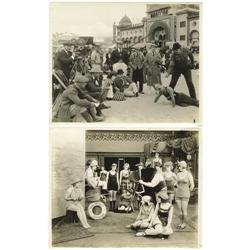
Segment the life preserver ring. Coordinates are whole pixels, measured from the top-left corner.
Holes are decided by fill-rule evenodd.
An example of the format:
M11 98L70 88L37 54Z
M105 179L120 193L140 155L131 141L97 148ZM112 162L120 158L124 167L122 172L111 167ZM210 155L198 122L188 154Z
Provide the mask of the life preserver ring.
M97 220L102 219L106 216L107 212L106 206L105 206L103 202L97 201L99 202L93 202L88 205L87 211L87 215L92 219Z

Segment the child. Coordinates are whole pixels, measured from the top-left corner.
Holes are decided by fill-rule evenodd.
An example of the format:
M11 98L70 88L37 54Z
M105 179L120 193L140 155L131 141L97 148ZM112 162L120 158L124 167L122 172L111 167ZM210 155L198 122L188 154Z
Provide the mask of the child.
M104 84L104 88L107 88L108 89L106 99L109 100L113 100L114 95L113 90L113 80L115 79L116 73L117 72L108 72L107 78L105 79Z

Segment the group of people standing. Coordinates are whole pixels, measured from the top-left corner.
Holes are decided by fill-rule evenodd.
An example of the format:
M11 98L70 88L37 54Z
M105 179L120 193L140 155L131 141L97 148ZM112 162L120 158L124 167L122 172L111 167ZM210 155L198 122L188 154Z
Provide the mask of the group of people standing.
M174 232L171 225L174 211L173 201L175 200L177 207L180 221L177 227L180 230L185 228L188 220L187 215L188 205L191 191L194 189L194 181L191 173L187 168L187 163L183 161L178 162L178 171L173 172L173 163L170 161L163 162L158 153L153 160L147 159L144 165L141 161L137 166L140 177L138 183L144 187L141 193L141 200L138 215L136 219L133 223L125 226L136 231L136 236L156 236L167 237ZM98 164L97 160L90 160L87 164L85 173L86 183L93 189L99 188L102 193L108 192L109 202L109 210L113 211L117 210L116 201L125 194L129 190L133 189L133 180L129 177L131 176L130 165L125 163L122 170L118 173L117 164L113 163L109 172L103 166L97 174ZM81 223L84 228L89 228L90 226L87 221L84 209L80 201L85 197L80 187L82 180L78 179L72 182L65 195L68 210L76 211ZM145 174L148 172L152 173L150 181ZM119 197L116 195L119 191Z
M155 100L156 103L162 94L175 105L186 106L190 105L199 106L199 102L196 97L195 87L192 81L191 69L194 67L194 58L191 52L187 48L183 48L179 43L174 43L173 48L160 53L160 51L155 44L151 44L147 49L142 49L130 48L130 50L123 48L122 44L117 43L117 48L110 50L104 55L100 47L94 46L85 57L77 57L71 44L65 43L63 49L57 52L54 59L54 70L64 83L65 88L62 92L61 102L56 115L57 119L62 122L73 121L76 116L83 117L85 121L90 122L102 121L104 116L101 110L110 107L103 102L107 100L125 101L127 97L138 97L140 94L144 94L144 83L147 83L148 91L157 93ZM175 92L174 89L181 74L183 74L186 81L189 92L189 96L182 93ZM163 64L166 70L165 77L172 76L169 86L163 86L161 79L161 70ZM54 89L61 85L54 84Z

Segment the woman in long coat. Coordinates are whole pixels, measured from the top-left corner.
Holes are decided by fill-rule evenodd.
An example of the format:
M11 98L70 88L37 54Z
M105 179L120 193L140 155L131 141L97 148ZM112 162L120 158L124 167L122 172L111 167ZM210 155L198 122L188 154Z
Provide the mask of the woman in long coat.
M146 72L147 78L147 86L155 88L156 83L157 84L161 84L160 66L161 62L161 58L160 54L153 45L152 45L150 50L148 52L145 59Z

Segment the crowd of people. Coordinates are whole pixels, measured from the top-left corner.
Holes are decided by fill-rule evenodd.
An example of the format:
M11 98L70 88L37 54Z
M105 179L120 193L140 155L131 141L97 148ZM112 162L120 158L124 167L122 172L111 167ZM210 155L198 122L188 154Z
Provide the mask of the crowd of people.
M142 236L158 236L166 238L173 233L172 225L172 221L174 209L173 202L175 201L178 211L180 221L177 228L182 231L186 226L188 205L191 192L194 188L194 181L191 173L185 161L178 161L175 169L171 161L163 162L158 153L156 153L154 159L147 159L145 163L141 162L135 165L138 169L131 172L129 163L125 163L122 169L118 169L116 162L112 164L108 172L103 165L100 169L96 160L88 160L85 172L86 185L94 189L99 189L101 193L108 195L109 205L109 210L115 212L134 212L133 204L135 201L131 195L136 194L140 197L139 210L136 220L131 224L123 226L136 231L135 235L139 237ZM78 184L83 181L78 179L73 181L72 185L66 190L67 209L76 211L81 223L84 228L89 228L85 213L80 201L82 200L84 196Z
M162 94L174 105L187 106L191 105L199 107L194 85L192 79L191 69L195 69L196 67L193 55L189 49L183 47L178 43L174 43L172 48L167 47L159 48L155 44L151 44L147 47L137 48L133 47L129 48L124 48L122 43L118 43L115 49L109 49L105 52L98 46L92 45L80 50L70 43L66 42L61 49L56 52L54 56L53 75L53 99L54 104L60 98L60 103L56 105L57 109L53 114L57 119L57 121L64 122L74 121L75 118L81 116L86 122L96 122L104 120L103 109L112 108L104 102L109 100L120 101L124 101L129 97L137 97L144 94L145 83L147 87L147 93L152 94L156 94L155 103ZM181 73L184 77L189 91L189 96L183 93L179 93L174 91ZM169 86L163 86L160 73L164 73L165 77L172 76Z

